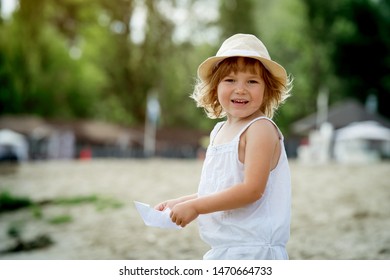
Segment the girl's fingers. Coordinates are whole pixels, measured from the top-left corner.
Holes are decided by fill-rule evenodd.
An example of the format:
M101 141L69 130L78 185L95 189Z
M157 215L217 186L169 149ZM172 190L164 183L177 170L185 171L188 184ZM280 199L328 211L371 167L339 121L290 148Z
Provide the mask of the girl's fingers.
M170 215L170 219L171 217L172 222L176 223L176 217L171 211Z
M166 208L166 203L161 203L157 205L153 208L159 211L164 211Z

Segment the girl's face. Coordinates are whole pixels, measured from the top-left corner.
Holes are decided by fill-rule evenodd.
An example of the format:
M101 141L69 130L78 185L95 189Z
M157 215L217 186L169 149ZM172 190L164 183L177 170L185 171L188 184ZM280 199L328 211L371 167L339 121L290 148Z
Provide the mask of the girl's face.
M245 71L241 69L236 72L232 71L219 82L217 89L218 100L224 111L226 112L228 119L236 119L238 120L247 118L256 115L264 115L260 108L263 102L265 86L264 81L261 77L260 73L255 73L252 71Z

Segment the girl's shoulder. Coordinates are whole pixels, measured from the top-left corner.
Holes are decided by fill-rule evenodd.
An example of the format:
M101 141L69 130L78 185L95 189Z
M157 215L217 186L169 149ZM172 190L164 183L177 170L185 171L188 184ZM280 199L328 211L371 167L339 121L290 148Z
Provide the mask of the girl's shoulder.
M275 137L275 138L283 140L283 136L280 130L276 124L270 119L266 117L259 117L249 122L244 128L242 132L242 133L246 132L250 132L249 133L245 133L256 137Z

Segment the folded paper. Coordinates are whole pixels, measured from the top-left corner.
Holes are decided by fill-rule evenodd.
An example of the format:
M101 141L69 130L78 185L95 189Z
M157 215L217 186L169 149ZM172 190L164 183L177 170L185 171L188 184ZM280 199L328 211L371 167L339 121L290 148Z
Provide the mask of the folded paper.
M169 215L170 215L170 209L168 208L163 211L159 211L151 207L147 204L136 201L134 201L136 209L137 209L145 224L145 225L153 227L166 228L180 229L183 228L179 226L172 222L172 221Z

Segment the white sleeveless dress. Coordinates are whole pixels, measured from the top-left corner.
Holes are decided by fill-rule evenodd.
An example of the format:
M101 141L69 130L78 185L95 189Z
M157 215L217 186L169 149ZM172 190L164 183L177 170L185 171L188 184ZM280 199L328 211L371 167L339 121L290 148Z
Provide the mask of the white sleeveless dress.
M244 177L244 164L239 161L238 152L240 137L245 130L254 122L263 119L270 121L277 129L280 136L281 154L276 167L270 172L264 194L259 200L242 208L226 211L221 211L198 216L199 231L202 240L211 246L211 250L204 255L203 259L288 259L286 244L290 235L291 205L291 183L289 167L283 141L283 135L273 121L265 117L259 117L247 124L231 142L213 146L213 140L224 122L217 123L210 135L210 144L207 150L198 190L199 197L221 191L243 181Z

